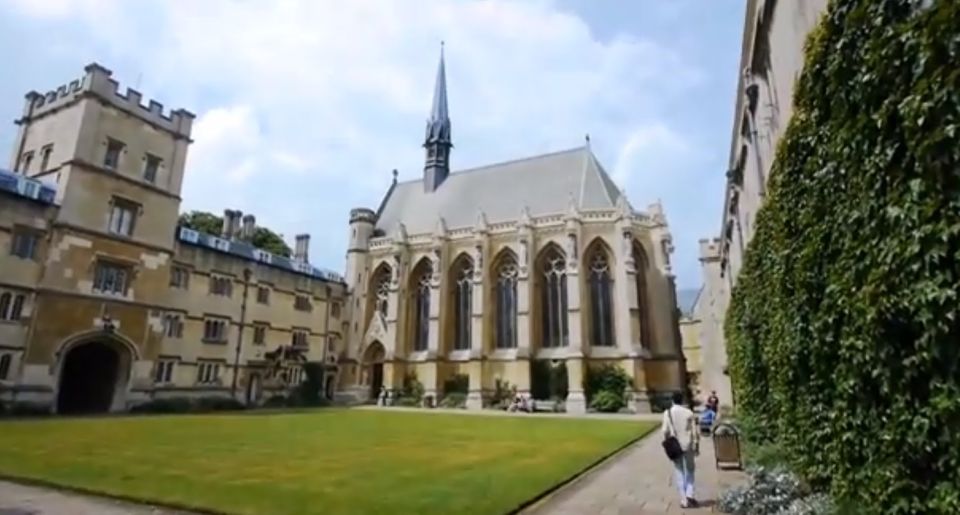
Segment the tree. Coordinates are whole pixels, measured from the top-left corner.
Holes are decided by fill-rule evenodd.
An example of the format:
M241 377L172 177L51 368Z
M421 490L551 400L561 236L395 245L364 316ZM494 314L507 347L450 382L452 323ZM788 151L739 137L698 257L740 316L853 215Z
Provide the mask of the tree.
M190 211L179 216L179 225L208 234L217 235L221 234L223 225L223 218L211 213L200 211ZM285 243L280 235L265 227L257 226L252 239L250 243L257 248L264 250L273 254L288 257L292 254L290 247Z

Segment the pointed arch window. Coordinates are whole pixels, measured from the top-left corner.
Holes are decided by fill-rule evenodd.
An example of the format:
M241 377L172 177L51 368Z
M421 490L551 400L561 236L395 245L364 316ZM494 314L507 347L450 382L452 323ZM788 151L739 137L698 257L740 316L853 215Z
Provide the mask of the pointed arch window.
M495 287L495 325L496 329L495 338L495 344L497 348L517 348L517 283L518 271L516 261L512 255L505 255L499 262L496 268L497 280Z
M635 272L636 299L640 326L640 342L643 348L650 348L652 335L649 312L648 291L646 278L646 274L648 267L648 261L645 253L639 243L634 243L633 248L633 257L636 271Z
M416 280L414 294L414 351L424 351L428 349L429 328L431 281L432 271L429 264L425 264L419 267L420 273L415 276Z
M568 344L569 335L567 313L568 298L567 291L566 265L564 256L556 247L551 247L546 250L541 263L541 315L543 347L562 347Z
M462 258L454 269L455 276L454 291L453 291L455 327L454 349L459 350L471 349L472 300L473 284L473 264L468 258Z
M609 263L607 255L601 247L595 247L589 259L589 274L588 278L591 315L591 343L595 346L614 346L612 308L612 283Z
M389 287L391 275L391 271L386 268L382 268L376 275L374 279L374 306L375 312L385 319L387 315L389 304Z

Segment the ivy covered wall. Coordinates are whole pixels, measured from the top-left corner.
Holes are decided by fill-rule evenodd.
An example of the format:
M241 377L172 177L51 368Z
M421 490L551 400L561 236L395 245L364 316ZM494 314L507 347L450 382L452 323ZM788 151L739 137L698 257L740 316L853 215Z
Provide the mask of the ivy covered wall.
M796 470L815 485L874 513L960 513L960 116L960 2L948 0L832 0L823 21L808 39L805 66L794 97L794 114L777 151L764 206L757 215L756 228L725 319L729 359L739 411L751 438L780 444Z

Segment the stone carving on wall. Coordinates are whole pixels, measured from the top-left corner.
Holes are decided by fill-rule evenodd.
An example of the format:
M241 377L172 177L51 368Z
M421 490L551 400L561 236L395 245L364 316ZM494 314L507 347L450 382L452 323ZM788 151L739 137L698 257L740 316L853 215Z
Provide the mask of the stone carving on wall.
M635 265L633 253L633 235L628 231L624 231L622 236L622 251L627 272L635 270Z
M474 246L473 258L474 264L473 271L473 275L474 279L478 281L482 279L483 263L483 247L480 243Z
M440 247L437 247L432 250L430 257L432 270L431 271L431 281L433 285L439 284L442 266L441 265L442 251Z
M521 239L519 242L519 254L518 258L519 274L520 277L526 277L527 272L528 258L528 241L525 239Z
M567 257L568 267L571 270L575 270L577 266L578 249L577 242L577 236L573 233L568 233L565 246L565 252Z
M396 288L399 284L400 276L401 260L401 256L398 252L393 255L393 265L391 268L391 287Z

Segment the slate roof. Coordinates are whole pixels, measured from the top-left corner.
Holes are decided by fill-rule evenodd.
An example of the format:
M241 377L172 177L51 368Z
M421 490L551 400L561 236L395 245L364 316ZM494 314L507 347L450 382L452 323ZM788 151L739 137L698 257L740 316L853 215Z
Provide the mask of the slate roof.
M694 317L695 315L694 311L701 289L679 289L677 292L677 299L678 307L681 311L682 315L686 317Z
M335 272L315 267L309 263L301 262L267 252L243 241L229 240L181 226L177 227L177 238L180 242L207 248L251 261L332 282L344 283L343 277Z
M434 192L425 192L422 179L397 183L388 194L379 213L377 228L391 235L401 221L409 234L431 233L435 230L439 217L443 217L448 229L474 227L481 209L489 223L517 220L526 206L532 217L567 213L572 196L579 210L614 208L621 193L587 145L577 148L460 171L451 173Z

